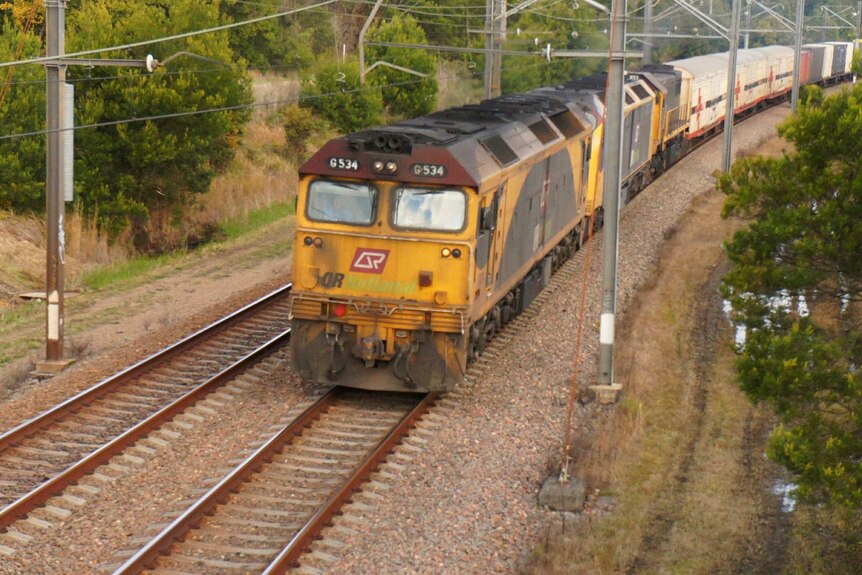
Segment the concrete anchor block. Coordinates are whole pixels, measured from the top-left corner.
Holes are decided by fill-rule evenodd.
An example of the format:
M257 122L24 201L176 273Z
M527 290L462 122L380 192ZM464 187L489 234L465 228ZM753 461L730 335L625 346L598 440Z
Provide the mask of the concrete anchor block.
M539 503L552 509L558 511L565 511L572 512L581 511L584 505L586 494L586 488L584 482L576 478L570 477L566 482L561 483L558 475L552 475L545 481L539 494Z
M588 401L596 401L602 405L608 405L618 402L622 391L622 384L616 383L606 385L593 385L588 387L584 398Z

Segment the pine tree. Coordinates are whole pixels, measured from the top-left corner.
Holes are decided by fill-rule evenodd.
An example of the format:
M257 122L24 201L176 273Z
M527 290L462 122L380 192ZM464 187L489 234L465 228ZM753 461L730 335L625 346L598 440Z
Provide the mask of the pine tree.
M747 327L747 339L740 349L738 367L742 388L753 400L770 402L783 423L773 434L768 454L797 475L800 496L856 509L862 506L862 380L858 369L862 362L862 149L862 85L826 98L812 98L780 127L779 133L795 146L795 151L776 159L748 158L741 160L718 183L727 197L724 214L751 218L750 227L737 233L726 248L735 268L724 278L724 288L739 318Z

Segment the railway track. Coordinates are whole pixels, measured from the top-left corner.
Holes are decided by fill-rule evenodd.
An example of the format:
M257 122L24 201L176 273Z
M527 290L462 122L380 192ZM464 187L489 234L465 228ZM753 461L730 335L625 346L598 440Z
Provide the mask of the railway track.
M294 566L311 543L351 497L436 400L436 395L384 394L334 388L273 436L114 571L114 575L128 575L146 572L155 574L248 573L282 574Z
M0 435L0 533L97 468L173 417L200 400L253 363L283 344L289 338L288 319L288 284L39 415Z

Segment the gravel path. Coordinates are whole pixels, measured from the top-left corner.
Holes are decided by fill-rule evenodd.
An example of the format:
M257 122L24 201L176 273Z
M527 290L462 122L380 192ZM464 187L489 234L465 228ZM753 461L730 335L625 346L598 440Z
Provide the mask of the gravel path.
M580 257L573 282L555 291L537 311L534 321L496 349L504 351L473 385L452 393L440 412L447 420L428 435L424 448L394 466L385 466L382 482L389 486L382 499L357 497L361 505L348 509L339 524L356 532L351 537L337 536L350 544L336 554L330 548L305 562L304 572L397 574L410 573L456 574L517 573L555 515L536 504L539 488L559 457L564 429L567 387L571 380L583 261ZM666 234L679 224L694 198L713 189L713 172L720 167L723 142L718 137L695 152L648 188L624 210L621 218L618 309L623 315L640 287L651 277ZM598 240L593 247L579 382L593 382L596 369L600 295L601 244ZM752 149L774 134L776 126L790 111L785 104L736 127L735 149ZM591 422L605 406L577 406L576 434L589 433Z

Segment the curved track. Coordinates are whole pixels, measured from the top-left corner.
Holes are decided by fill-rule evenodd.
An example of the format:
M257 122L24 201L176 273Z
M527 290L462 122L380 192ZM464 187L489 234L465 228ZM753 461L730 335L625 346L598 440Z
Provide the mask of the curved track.
M294 565L319 533L369 476L435 402L436 395L370 393L334 388L275 435L115 571L113 575L128 575L146 572L167 574L236 573L284 573Z
M201 399L256 360L289 339L288 300L290 288L288 284L167 348L90 388L36 417L0 435L0 506L0 532L101 465L168 420Z

